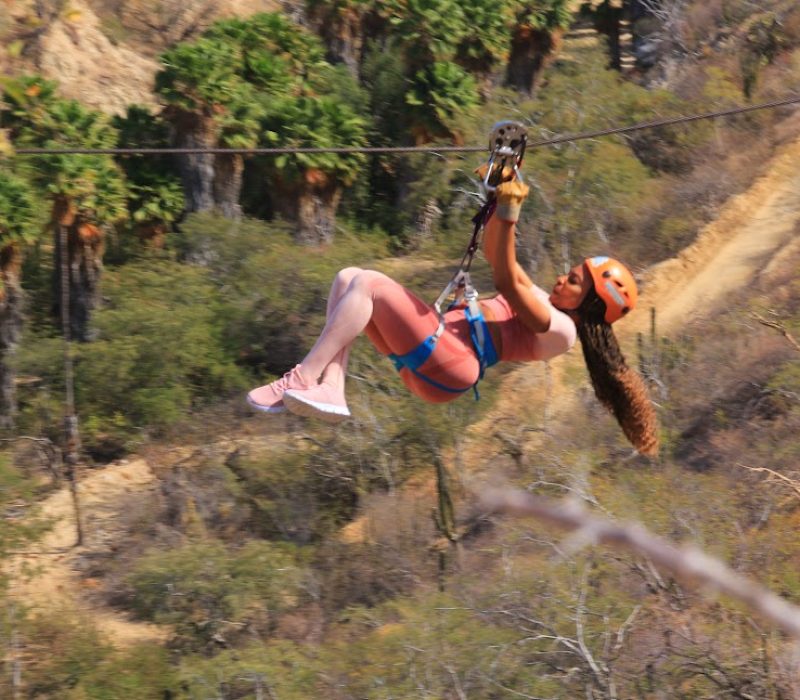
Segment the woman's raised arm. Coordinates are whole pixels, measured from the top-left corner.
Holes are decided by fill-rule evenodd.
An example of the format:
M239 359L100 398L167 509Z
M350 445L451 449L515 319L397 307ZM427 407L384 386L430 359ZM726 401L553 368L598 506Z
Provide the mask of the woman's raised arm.
M497 208L486 224L484 232L484 252L493 272L493 281L496 288L508 301L525 326L534 332L543 333L549 329L551 312L548 306L535 296L531 289L533 283L517 261L515 246L515 224L518 218L521 204L527 195L528 187L516 181L501 183L497 188Z

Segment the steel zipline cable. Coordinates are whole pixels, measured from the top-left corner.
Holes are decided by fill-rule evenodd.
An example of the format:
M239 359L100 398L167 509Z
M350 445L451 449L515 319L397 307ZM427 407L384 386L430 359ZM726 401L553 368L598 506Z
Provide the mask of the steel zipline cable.
M311 154L334 153L346 154L351 153L374 154L409 153L465 153L486 151L486 146L413 146L398 147L286 147L252 148L103 148L98 149L75 147L53 148L20 148L15 150L16 155L57 155L66 154L99 155L215 154L272 155L300 153ZM800 94L773 101L698 114L666 118L619 127L570 134L526 143L528 149L644 130L721 117L730 116L800 103Z

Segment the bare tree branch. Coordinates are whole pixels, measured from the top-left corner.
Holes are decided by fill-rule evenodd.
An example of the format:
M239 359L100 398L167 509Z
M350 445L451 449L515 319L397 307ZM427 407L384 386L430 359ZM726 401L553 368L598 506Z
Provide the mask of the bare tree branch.
M800 344L788 331L783 324L777 321L770 320L765 318L756 312L752 312L751 316L761 324L779 331L789 342L796 350L800 351Z
M568 530L591 534L593 543L624 548L647 556L657 565L672 572L679 579L712 588L744 604L761 615L775 626L800 641L800 609L767 589L739 574L724 563L708 555L694 545L677 546L653 534L637 523L621 525L608 520L594 517L579 505L571 502L557 503L536 497L523 491L508 489L490 489L480 496L480 502L489 512L511 514L519 517L531 516Z
M767 481L770 481L774 478L787 483L792 490L800 497L800 484L799 482L771 469L764 467L751 467L743 464L737 463L736 466L757 473L765 473L769 475Z

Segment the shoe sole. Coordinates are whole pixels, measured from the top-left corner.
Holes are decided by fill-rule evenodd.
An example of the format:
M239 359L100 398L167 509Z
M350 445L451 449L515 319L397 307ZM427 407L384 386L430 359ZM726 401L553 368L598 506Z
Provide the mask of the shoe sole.
M293 413L306 417L315 417L331 424L336 424L351 416L350 411L345 407L311 401L292 394L288 390L283 396L284 405Z
M257 403L251 399L249 395L248 395L246 400L249 405L256 410L267 413L274 414L278 414L286 412L286 406L265 406Z

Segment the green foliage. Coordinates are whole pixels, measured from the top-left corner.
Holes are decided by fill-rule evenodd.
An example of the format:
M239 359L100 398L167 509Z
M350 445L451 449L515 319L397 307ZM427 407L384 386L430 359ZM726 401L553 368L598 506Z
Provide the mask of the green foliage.
M303 571L292 548L260 541L247 542L234 551L215 541L189 544L165 551L153 551L141 558L127 580L133 594L132 601L133 610L141 617L160 623L174 626L176 637L187 647L201 648L215 638L247 624L257 625L266 632L276 615L297 605L303 579Z
M4 107L0 112L1 123L5 127L15 128L22 124L34 123L46 119L47 106L55 100L56 83L45 79L38 75L24 75L17 78L5 79L1 82Z
M105 289L109 304L96 313L95 323L98 333L97 341L76 347L76 407L82 419L83 438L88 447L105 442L125 443L137 437L142 430L161 430L185 416L192 407L244 386L243 377L224 350L218 314L221 308L214 289L201 269L153 259L145 259L105 273ZM21 370L41 377L58 393L61 389L60 341L36 336L26 338L20 358Z
M79 214L84 218L97 223L109 223L122 220L127 216L127 193L124 180L119 169L110 158L103 156L67 156L50 157L46 166L51 169L46 190L53 197L65 197L74 203Z
M220 309L213 290L202 271L166 262L159 263L147 260L108 274L105 290L110 300L108 306L97 314L98 341L82 349L79 358L79 384L83 387L103 386L113 376L115 385L110 392L107 384L102 391L79 392L79 401L84 402L86 419L125 415L124 424L129 427L143 424L157 427L167 425L176 420L197 401L203 401L242 386L241 377L224 352L216 315Z
M251 644L235 650L226 650L210 659L199 657L185 657L180 666L181 692L177 697L191 700L209 692L224 693L226 697L253 698L273 696L285 700L306 700L317 695L319 685L317 678L319 664L312 653L305 647L286 640L274 640Z
M335 273L355 260L367 260L384 251L380 242L362 238L342 236L341 244L320 253L312 253L293 244L287 227L246 220L233 224L224 219L207 216L193 216L188 218L172 242L181 258L205 262L217 291L222 322L221 336L227 340L229 353L236 353L242 363L258 370L280 375L293 365L307 350L324 322L325 300Z
M268 109L268 100L254 100L251 88L243 83L237 85L229 103L225 109L221 110L217 118L217 125L219 129L219 141L221 146L231 148L252 148L258 146L260 133L262 129L262 121Z
M26 181L10 172L5 170L0 170L0 248L16 242L31 244L38 238L39 232L37 225L38 219L34 192Z
M233 468L239 480L241 492L236 494L242 507L250 510L249 524L259 536L305 544L322 540L334 529L346 523L355 513L359 494L364 493L369 485L369 475L363 472L359 473L343 451L336 451L337 441L321 436L327 442L326 449L334 451L335 457L322 461L319 450L279 449L274 447L267 452L256 452L238 459Z
M484 74L507 56L517 3L510 0L491 2L487 0L469 0L465 2L421 0L393 0L389 2L376 3L376 12L387 21L391 40L403 48L405 62L409 73L413 75L434 62L456 61L469 70Z
M242 77L248 82L267 88L277 85L272 78L280 74L274 68L279 64L284 64L290 75L282 75L283 92L289 92L292 76L302 76L324 62L324 51L319 38L292 22L284 13L274 12L256 14L244 19L237 18L218 21L203 35L209 38L227 41L238 47L242 54L243 65Z
M83 674L76 686L67 693L62 695L66 700L118 700L122 698L129 700L162 700L166 697L173 697L178 681L177 675L170 664L167 650L153 645L139 645L125 651L114 653L100 660Z
M479 73L486 73L508 57L511 34L511 27L514 21L513 10L514 2L491 0L469 0L462 4L469 24L469 30L461 40L457 48L455 60L469 71Z
M491 624L479 614L471 612L464 601L441 595L399 600L383 606L368 616L370 621L360 630L351 630L359 637L348 639L326 651L325 661L340 668L340 678L354 697L376 698L409 697L419 694L429 697L449 697L454 687L467 697L501 697L497 693L507 687L534 697L553 697L560 687L533 658L530 646L519 632Z
M313 72L307 76L305 84L305 93L311 96L326 96L340 100L367 124L371 123L370 96L367 90L355 80L345 66L322 63L315 66Z
M75 100L64 100L53 97L54 85L33 75L4 84L3 98L11 103L10 124L14 141L22 145L49 148L72 146L91 148L110 148L116 146L118 134L112 126L110 117L94 110L88 109ZM42 157L33 172L35 180L51 199L64 198L72 203L83 218L100 223L109 223L125 218L126 189L122 173L109 156L64 154Z
M404 97L409 88L406 76L402 48L392 42L385 46L370 44L365 53L365 58L362 67L362 78L370 96L370 110L376 125L379 138L385 139L387 144L396 144L407 128L405 116L406 105Z
M426 135L425 141L438 137L446 136L457 137L460 133L461 120L477 105L477 88L474 79L456 64L448 62L437 62L416 73L413 86L406 96L406 102L410 107L412 131L418 130Z
M156 76L156 91L170 104L184 111L202 114L207 117L212 117L216 108L228 105L238 86L237 70L241 70L241 57L234 46L222 39L202 37L192 43L180 43L162 55L161 60L164 67Z
M319 97L304 97L280 102L266 120L267 130L264 135L268 145L292 147L360 147L366 145L365 121L346 104L335 98L323 96ZM345 184L351 184L358 174L359 168L365 161L363 154L353 153L342 154L332 153L311 154L295 153L278 155L272 161L277 177L288 182L300 182L308 171L317 169Z
M559 265L596 250L615 250L625 240L631 239L637 208L649 202L656 186L652 172L639 160L627 141L604 139L579 141L564 147L532 150L526 158L525 169L537 183L523 212L523 231L535 230L529 245L544 249L554 265ZM577 67L553 72L546 90L535 100L514 105L528 120L546 133L576 133L639 120L651 109L664 109L662 95L619 81L616 72L607 69L598 55L591 51ZM566 261L561 259L565 253L571 257Z
M379 10L393 28L392 36L404 47L408 64L413 72L430 62L453 60L458 45L463 38L467 36L470 26L464 3L452 0L391 0L379 5Z
M567 0L534 0L533 2L519 1L514 2L518 23L536 29L549 31L568 28L572 21L572 12L571 3Z
M128 207L131 218L136 224L157 223L172 224L180 215L185 207L182 186L175 166L169 157L150 155L145 157L124 157L118 161L125 173L128 186ZM151 114L148 108L136 105L130 105L124 117L115 117L113 123L119 134L119 148L164 148L169 142L168 126L162 119Z
M28 145L47 145L53 147L73 145L89 148L113 148L117 142L117 132L111 125L111 117L100 112L88 109L76 100L67 100L55 99L44 104L45 108L40 111L35 111L22 121L16 131L19 142Z
M335 70L323 60L323 46L316 36L296 25L280 13L261 13L245 19L231 19L217 22L196 42L178 45L162 56L165 69L157 76L157 90L174 106L187 112L201 114L213 123L220 143L225 146L244 148L258 145L298 147L361 146L365 144L366 122L353 108L365 104L354 81L344 73ZM320 170L328 177L350 185L364 159L361 155L318 154L283 155L269 161L273 176L285 183L301 183L308 170Z
M131 219L136 223L142 224L152 222L173 223L183 211L184 203L183 191L179 180L167 174L163 175L154 171L150 180L139 183L129 182L129 209L131 213Z
M29 644L40 649L46 649L48 653L36 655L25 667L25 684L30 697L66 697L84 677L91 675L111 654L111 648L88 617L67 614L62 611L57 614L42 614L32 618L24 627L24 636Z

